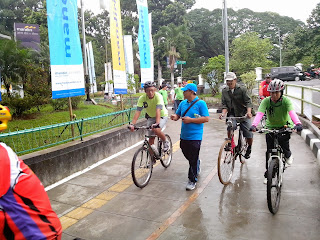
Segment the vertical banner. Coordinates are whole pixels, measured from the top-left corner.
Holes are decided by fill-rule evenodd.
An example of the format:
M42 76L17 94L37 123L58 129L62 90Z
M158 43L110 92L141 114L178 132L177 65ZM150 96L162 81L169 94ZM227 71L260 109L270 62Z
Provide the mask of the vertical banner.
M85 95L85 88L83 66L83 62L78 27L77 0L62 1L60 0L51 0L47 2L47 14L49 38L52 87L52 97L53 99Z
M120 6L120 0L110 0L110 33L111 39L112 61L113 65L114 85L114 90L115 94L127 94L127 87L125 67L125 62L123 42L122 29L121 17Z
M152 81L154 80L154 47L152 37L152 13L149 13L149 27L150 25L149 31L150 35L149 39L150 47L150 54L151 64L150 68L151 68L149 73L150 73Z
M105 74L105 83L106 81L105 89L105 93L108 93L109 98L111 98L113 93L113 84L109 82L111 81L112 83L112 69L111 62L107 62L109 63L105 63L105 72L108 74Z
M147 0L136 0L139 18L139 30L138 37L139 53L140 57L141 77L141 84L143 88L143 84L147 81L153 81L153 74L151 66L150 44L150 29L149 24L148 9Z
M94 57L92 45L92 42L90 42L86 44L87 56L89 73L90 85L90 92L92 93L97 92L96 76L95 74Z
M127 81L129 81L132 83L134 83L134 67L133 56L132 37L131 35L124 35L124 50L125 54L126 70L127 84L130 84L129 87L131 84ZM131 93L133 89L130 89L130 91Z

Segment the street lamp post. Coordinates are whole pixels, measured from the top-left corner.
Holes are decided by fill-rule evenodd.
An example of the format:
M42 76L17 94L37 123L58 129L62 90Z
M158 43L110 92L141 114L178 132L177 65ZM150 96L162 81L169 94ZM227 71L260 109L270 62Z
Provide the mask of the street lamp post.
M280 57L280 67L282 67L282 53L281 50L282 52L281 47L282 49L281 43L280 28L278 28L279 39L279 43Z
M223 14L223 27L224 31L225 49L225 72L228 73L229 71L229 51L228 34L228 26L227 15L227 11L226 0L224 0L223 3L224 7Z

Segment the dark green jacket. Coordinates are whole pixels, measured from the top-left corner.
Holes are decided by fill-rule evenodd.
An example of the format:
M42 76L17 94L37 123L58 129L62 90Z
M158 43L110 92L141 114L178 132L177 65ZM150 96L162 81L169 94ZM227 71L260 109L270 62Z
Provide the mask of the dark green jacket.
M222 101L223 109L227 109L229 114L230 113L231 113L233 108L236 117L240 117L244 116L247 112L247 108L252 108L252 103L251 99L248 94L245 86L242 86L237 83L234 90L233 94L227 85L222 91Z

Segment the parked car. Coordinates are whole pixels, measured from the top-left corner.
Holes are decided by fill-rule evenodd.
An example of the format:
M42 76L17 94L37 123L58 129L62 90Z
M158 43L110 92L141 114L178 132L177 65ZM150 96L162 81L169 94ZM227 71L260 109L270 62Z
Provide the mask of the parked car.
M277 67L271 68L271 75L272 79L275 78L282 79L280 80L287 81L295 81L304 80L304 75L302 71L298 68L294 66L284 66L282 67Z

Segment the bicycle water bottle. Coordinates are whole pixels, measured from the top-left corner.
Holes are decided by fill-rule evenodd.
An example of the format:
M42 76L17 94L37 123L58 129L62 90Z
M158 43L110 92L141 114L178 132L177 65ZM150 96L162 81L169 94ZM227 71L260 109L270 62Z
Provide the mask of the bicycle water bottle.
M194 117L197 118L199 118L202 117L198 114L194 113Z
M157 158L159 155L159 153L157 147L155 145L151 145L151 148Z

